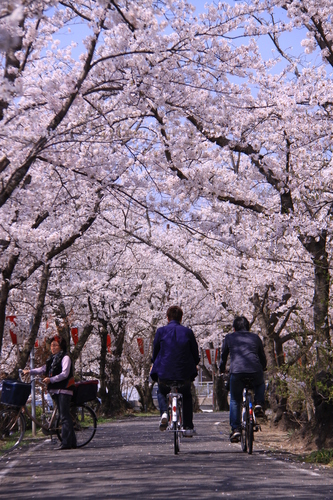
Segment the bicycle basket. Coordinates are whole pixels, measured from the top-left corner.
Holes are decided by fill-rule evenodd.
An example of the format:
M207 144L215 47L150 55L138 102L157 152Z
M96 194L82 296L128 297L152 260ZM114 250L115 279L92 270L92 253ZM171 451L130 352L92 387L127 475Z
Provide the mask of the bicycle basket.
M1 398L1 403L14 406L24 406L26 403L31 391L31 384L13 380L3 380Z
M79 405L89 401L94 400L97 396L98 380L91 380L85 381L76 382L74 387L73 396L72 400L74 404Z

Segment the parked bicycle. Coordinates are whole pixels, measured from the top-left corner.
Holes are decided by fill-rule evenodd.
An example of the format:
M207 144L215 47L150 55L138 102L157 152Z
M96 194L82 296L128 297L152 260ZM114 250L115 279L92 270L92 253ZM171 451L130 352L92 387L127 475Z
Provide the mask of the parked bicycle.
M17 447L21 442L24 436L26 428L26 416L39 427L42 429L43 434L51 436L51 440L54 435L61 441L61 425L56 406L55 404L52 413L43 411L40 418L34 417L26 403L31 391L31 383L25 383L21 381L5 380L3 382L0 404L0 451L10 451ZM95 413L92 408L85 403L96 398L97 388L97 381L83 381L75 384L75 388L70 410L73 422L76 439L78 448L85 446L90 442L96 433L97 425L97 418Z
M168 425L167 430L173 432L174 436L174 454L179 454L182 435L184 431L183 426L183 395L178 392L182 384L178 382L173 382L171 385L170 392L167 396L168 402Z
M252 454L254 437L254 432L261 430L261 428L257 421L255 413L253 406L253 388L251 379L245 379L244 384L241 413L241 447L243 452L248 452L248 454Z

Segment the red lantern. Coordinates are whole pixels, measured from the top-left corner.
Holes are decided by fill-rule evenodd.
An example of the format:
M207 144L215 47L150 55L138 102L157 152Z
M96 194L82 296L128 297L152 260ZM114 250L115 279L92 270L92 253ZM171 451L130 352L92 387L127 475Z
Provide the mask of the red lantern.
M17 336L14 332L13 329L16 325L17 326L16 320L16 316L15 315L11 315L6 317L6 319L10 322L9 331L13 345L17 345Z
M107 347L109 353L111 350L111 338L110 334L107 334Z
M78 327L72 327L71 329L71 333L74 344L75 345L76 345L79 339L78 331Z

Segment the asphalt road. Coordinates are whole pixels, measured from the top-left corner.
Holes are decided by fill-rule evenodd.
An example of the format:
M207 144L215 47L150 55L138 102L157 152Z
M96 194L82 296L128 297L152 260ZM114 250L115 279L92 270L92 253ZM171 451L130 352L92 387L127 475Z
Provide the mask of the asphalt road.
M18 450L0 460L0 499L89 499L153 499L166 500L182 498L191 499L219 499L227 497L233 499L333 499L333 470L295 462L262 450L254 443L253 455L243 454L239 444L229 444L228 413L205 413L196 415L194 420L198 435L190 439L183 439L179 455L173 455L173 433L158 431L158 418L133 418L99 426L96 435L90 444L80 450L56 451L49 440L32 447L26 451Z

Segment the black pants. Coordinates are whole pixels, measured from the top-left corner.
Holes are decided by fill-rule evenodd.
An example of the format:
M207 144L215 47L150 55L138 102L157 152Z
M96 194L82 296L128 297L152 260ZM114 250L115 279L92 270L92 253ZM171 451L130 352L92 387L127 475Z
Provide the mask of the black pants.
M193 429L193 411L191 389L191 382L190 380L184 381L184 385L179 388L179 392L183 395L183 424L184 428ZM161 415L164 411L168 412L167 411L168 406L166 398L167 394L170 393L171 387L167 384L171 381L163 380L159 379L158 384L158 399L160 407Z
M76 438L74 430L73 423L70 413L70 404L72 396L71 395L59 393L60 394L54 394L53 397L57 405L58 410L61 424L62 428L61 432L62 436L62 446L66 448L76 448Z

